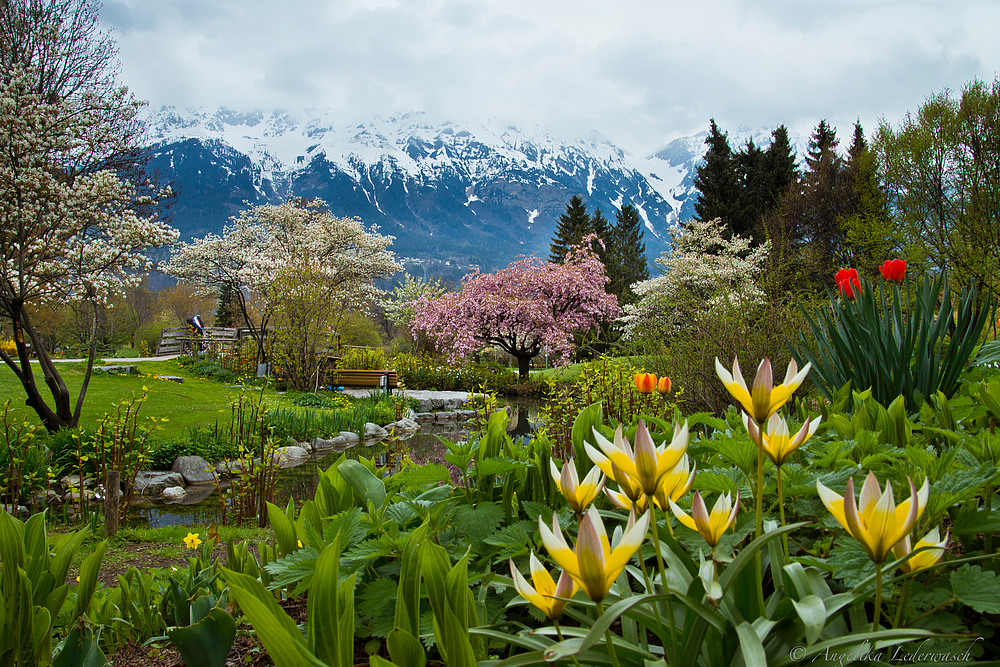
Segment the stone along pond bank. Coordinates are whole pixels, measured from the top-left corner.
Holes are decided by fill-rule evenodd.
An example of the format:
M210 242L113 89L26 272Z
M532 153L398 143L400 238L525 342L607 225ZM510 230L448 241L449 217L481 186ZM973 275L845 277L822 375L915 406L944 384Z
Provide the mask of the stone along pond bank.
M405 395L416 400L417 405L400 420L385 425L365 424L364 433L342 432L331 438L317 438L304 442L293 441L274 452L274 463L282 469L293 468L360 445L371 446L391 438L406 439L423 430L439 429L454 430L474 417L474 411L461 408L470 400L470 395L464 392L411 391ZM241 472L240 461L221 461L213 465L199 456L183 456L175 460L170 471L142 471L137 475L134 485L134 500L167 504L190 505L202 502L215 492L219 483L224 483ZM345 393L361 397L369 395L367 391L347 389ZM79 484L75 478L70 483Z

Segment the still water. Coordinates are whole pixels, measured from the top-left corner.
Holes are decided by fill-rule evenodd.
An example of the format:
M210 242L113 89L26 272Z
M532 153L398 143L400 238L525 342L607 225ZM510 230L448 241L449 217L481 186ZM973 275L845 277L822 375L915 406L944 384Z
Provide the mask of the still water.
M407 439L396 438L368 446L361 444L342 452L351 458L365 457L372 460L379 466L387 466L390 472L398 468L405 457L418 464L430 462L444 463L443 457L446 449L440 438L455 442L467 439L470 431L454 423L430 423ZM129 519L129 524L151 527L170 525L207 525L220 522L222 515L219 493L215 492L192 504L169 504L157 503L131 509ZM335 463L342 453L331 451L320 458L309 460L298 466L279 470L273 503L283 508L291 497L298 502L312 498L318 485L318 475ZM515 438L530 437L537 424L537 404L518 402L507 407L509 416L508 433Z

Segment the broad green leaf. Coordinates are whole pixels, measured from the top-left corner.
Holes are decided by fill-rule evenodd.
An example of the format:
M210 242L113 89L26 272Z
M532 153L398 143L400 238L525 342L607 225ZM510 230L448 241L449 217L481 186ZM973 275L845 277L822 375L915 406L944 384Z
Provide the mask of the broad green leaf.
M456 529L467 536L474 543L478 543L491 534L499 524L503 517L503 510L493 502L483 502L474 507L463 505L456 508L453 519Z
M298 541L295 528L282 509L268 501L267 506L268 518L275 536L279 552L282 556L286 556L294 552L298 547Z
M994 571L984 571L977 565L972 565L968 563L951 572L950 577L952 589L958 600L979 612L984 613L996 614L1000 613L1000 580Z
M385 483L380 479L368 468L364 464L352 459L345 459L338 467L339 473L351 487L360 499L363 506L367 507L370 501L377 509L382 506L386 497Z
M744 665L767 665L767 658L761 641L750 623L745 621L736 626L736 632L739 639L742 656Z
M799 600L792 600L793 605L805 627L807 642L810 645L816 642L821 635L826 623L826 610L823 601L815 595L809 594Z
M390 632L387 638L387 647L394 664L416 667L423 667L426 663L426 652L418 639L407 631L397 627Z
M98 573L107 544L106 540L98 544L94 551L82 562L80 569L80 582L77 588L77 598L72 617L76 619L85 614L89 609L96 586Z
M589 406L580 412L575 419L571 431L571 440L578 473L581 480L594 466L585 450L584 445L588 441L594 447L593 429L603 423L603 410L601 402L597 402Z
M224 667L230 650L236 635L236 625L232 616L223 609L214 606L201 621L186 627L178 627L168 631L167 636L180 653L187 667Z

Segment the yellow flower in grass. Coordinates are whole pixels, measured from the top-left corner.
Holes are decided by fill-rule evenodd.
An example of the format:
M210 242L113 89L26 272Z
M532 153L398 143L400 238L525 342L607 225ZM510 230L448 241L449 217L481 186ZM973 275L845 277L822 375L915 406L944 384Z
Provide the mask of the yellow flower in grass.
M735 503L732 502L729 493L719 496L710 514L699 492L695 492L692 501L692 508L691 515L686 514L673 500L668 500L671 509L678 520L689 529L697 531L713 549L717 545L725 531L733 525L737 515L739 504L739 494L737 493Z
M187 549L194 549L198 547L202 542L199 538L199 533L189 533L183 540Z
M601 470L597 467L592 468L581 483L579 479L573 458L563 465L561 473L552 459L550 459L550 472L560 491L567 500L571 508L578 514L583 512L598 496L605 483L605 479L601 474Z
M817 489L821 500L837 521L857 540L876 564L883 563L892 549L910 533L925 508L930 490L926 478L920 490L916 489L912 479L908 478L911 493L909 498L897 506L893 494L891 483L887 482L884 494L874 474L870 472L862 487L859 501L855 500L853 478L848 480L843 498L817 480Z
M617 544L612 547L599 514L592 505L581 518L575 551L571 549L563 536L557 517L553 514L552 529L547 528L539 516L539 528L543 544L556 563L576 581L591 600L600 603L607 595L611 586L643 543L649 526L650 516L648 512L635 521L635 514L631 512L628 524Z
M905 573L913 572L928 568L936 564L946 552L949 535L947 531L944 540L940 540L939 529L934 528L911 548L911 542L908 534L892 548L895 558L902 558L914 551L919 551L907 560L900 564L900 569ZM922 551L917 550L928 547Z
M752 387L748 387L745 381L737 359L734 359L732 373L728 372L716 357L715 362L716 373L728 391L744 408L752 420L758 423L763 423L787 401L803 382L811 369L811 363L807 363L800 372L794 359L789 362L783 383L774 386L770 360L766 357L760 362Z
M538 560L532 550L529 561L531 584L528 583L516 568L512 559L509 561L511 573L515 588L523 598L544 612L549 619L558 619L569 599L573 596L579 588L576 582L569 576L565 570L561 572L558 582L554 581L551 575Z
M816 431L821 422L821 418L814 419L810 418L806 420L795 435L791 436L787 423L784 418L775 413L771 415L767 422L767 430L762 432L755 423L744 413L742 417L744 425L754 442L758 444L775 465L781 466L788 456L812 436Z

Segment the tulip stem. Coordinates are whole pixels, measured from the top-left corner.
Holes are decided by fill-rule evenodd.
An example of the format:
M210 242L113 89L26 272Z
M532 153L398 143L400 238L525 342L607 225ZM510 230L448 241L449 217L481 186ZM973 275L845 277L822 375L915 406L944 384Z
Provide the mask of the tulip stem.
M655 503L651 502L649 504L654 542L654 550L663 590L665 594L669 593L665 568L660 550L660 541L658 537L658 524L655 511ZM668 599L665 603L672 650L676 648L677 644L677 640L671 604ZM664 510L665 519L669 528L669 518Z
M620 667L613 641L613 636L609 627L605 631L605 640L607 644L610 659L615 667ZM597 618L598 620L603 614L603 601L596 602Z
M783 488L781 476L781 466L776 466L778 501L781 525L782 528L786 526L786 521L784 505ZM787 533L783 533L782 538L786 565L790 558L788 539Z
M755 523L756 539L760 539L763 533L762 514L763 481L764 451L762 445L758 441L757 446L758 452L755 500ZM761 551L759 549L754 555L754 562L757 590L758 605L760 614L764 614L765 606L763 590L763 579ZM759 424L757 428L762 429L764 424Z
M907 603L910 590L913 579L912 576L905 581L902 592L898 601L896 615L893 624L893 628L899 628L902 619L903 611Z
M876 582L875 605L873 615L873 619L872 632L878 632L879 626L882 598L882 563L876 563Z
M652 579L651 581L645 559L640 548L638 558L643 576L646 584L647 590L650 594L655 594ZM662 626L662 620L658 604L652 606L658 625ZM641 642L644 651L648 649L648 644L645 631L642 631Z

